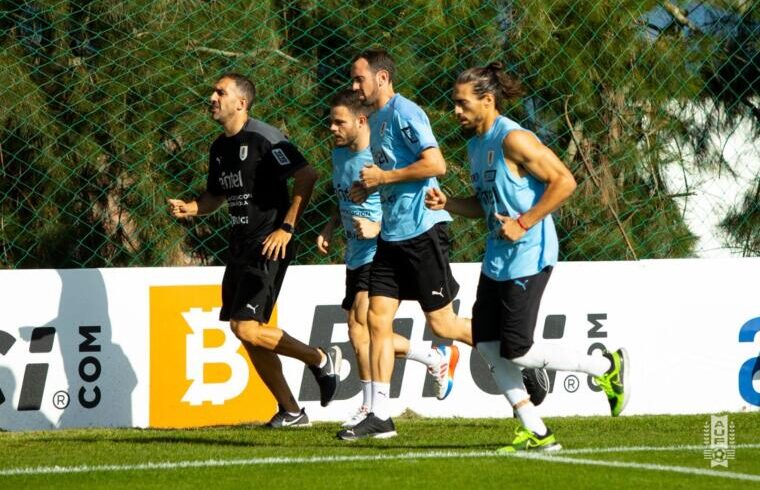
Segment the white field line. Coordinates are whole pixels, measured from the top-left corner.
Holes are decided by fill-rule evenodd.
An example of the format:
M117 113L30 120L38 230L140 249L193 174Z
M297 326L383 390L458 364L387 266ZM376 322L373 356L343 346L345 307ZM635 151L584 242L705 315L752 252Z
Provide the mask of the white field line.
M391 455L360 455L297 457L275 457L221 460L216 459L208 460L184 461L115 465L52 466L9 468L0 470L0 477L103 472L144 471L171 470L192 468L292 464L336 463L375 461L394 461L432 459L515 458L565 464L603 466L688 474L760 482L760 475L686 467L643 463L571 458L566 455L593 454L605 454L630 452L703 451L705 446L698 445L678 445L657 447L637 446L564 450L557 453L521 453L503 456L492 451L463 452L445 451L411 452ZM733 447L737 449L751 449L760 448L760 444L741 444Z
M672 446L661 446L657 447L645 446L624 446L601 448L562 449L558 454L563 455L596 454L614 453L637 452L667 452L690 451L703 451L711 446L699 445L674 445ZM752 444L738 444L731 447L738 449L760 449L760 443Z
M642 463L574 458L558 455L522 453L514 455L521 459L545 461L545 462L578 465L596 466L633 469L666 472L723 478L730 479L756 482L760 482L760 475L689 467ZM561 451L556 454L561 454Z

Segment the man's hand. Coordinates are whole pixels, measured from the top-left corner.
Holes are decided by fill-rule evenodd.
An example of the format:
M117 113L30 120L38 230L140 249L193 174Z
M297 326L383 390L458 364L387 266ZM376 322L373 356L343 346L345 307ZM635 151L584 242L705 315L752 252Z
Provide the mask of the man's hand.
M360 182L365 189L376 188L377 186L385 184L386 181L385 176L385 172L373 163L372 165L368 165L362 168L360 172Z
M269 260L277 260L280 258L284 259L286 255L286 249L287 245L292 238L292 234L281 229L277 229L267 236L263 243L262 254L266 256Z
M197 202L193 201L194 202L187 203L184 201L176 199L167 199L169 210L172 216L176 218L185 218L189 217L196 216L198 211L198 207Z
M318 252L323 255L327 255L329 252L329 248L334 232L333 227L331 222L328 222L318 236L316 240L316 244Z
M381 227L381 223L369 220L369 219L358 217L353 217L352 219L357 238L364 240L375 238L379 234Z
M518 240L524 236L526 232L519 224L517 221L509 217L494 213L495 219L501 223L501 227L499 231L499 236L504 239L509 240L513 242Z
M425 196L425 205L430 209L435 211L444 209L447 202L447 197L440 188L431 187L427 192Z
M352 185L349 191L349 196L353 203L360 204L365 202L369 195L375 192L377 188L365 188L361 182L355 181Z

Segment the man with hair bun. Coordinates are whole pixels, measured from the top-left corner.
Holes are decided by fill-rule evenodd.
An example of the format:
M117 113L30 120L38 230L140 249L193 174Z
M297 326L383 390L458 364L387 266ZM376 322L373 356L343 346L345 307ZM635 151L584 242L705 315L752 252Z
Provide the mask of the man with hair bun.
M470 218L485 218L488 230L485 252L472 317L473 340L476 347L490 365L496 383L511 405L521 424L512 443L498 451L540 450L553 451L561 448L551 430L546 427L529 397L520 374L520 368L545 368L554 370L583 372L592 375L607 396L612 416L620 415L631 395L624 382L630 364L625 349L594 355L571 351L558 345L534 342L533 337L541 298L558 257L558 240L551 213L570 197L576 186L573 176L561 160L532 133L500 113L505 102L518 98L523 94L521 83L505 73L499 61L486 66L467 69L458 76L453 91L455 113L462 129L474 134L468 143L468 158L475 195L464 198L449 198L438 188L427 189L426 204L431 210L444 210Z

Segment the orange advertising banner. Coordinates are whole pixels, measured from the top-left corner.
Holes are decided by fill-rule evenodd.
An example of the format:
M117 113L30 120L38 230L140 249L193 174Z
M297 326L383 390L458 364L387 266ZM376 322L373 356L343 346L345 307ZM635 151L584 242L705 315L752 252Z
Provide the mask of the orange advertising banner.
M228 322L219 321L220 286L162 286L150 287L150 403L149 426L161 428L180 428L268 421L277 410L276 402L253 367L243 346L230 329ZM269 323L272 327L278 323L276 308Z

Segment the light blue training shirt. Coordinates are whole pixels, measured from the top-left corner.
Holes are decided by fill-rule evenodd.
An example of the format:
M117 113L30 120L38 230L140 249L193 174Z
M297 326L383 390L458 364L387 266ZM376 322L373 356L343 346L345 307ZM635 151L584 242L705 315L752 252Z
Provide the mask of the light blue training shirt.
M333 186L338 199L339 209L347 243L345 254L345 262L348 269L352 270L372 262L377 246L377 239L359 239L354 230L353 217L361 217L377 222L381 221L382 215L379 193L370 194L364 203L356 204L349 198L349 192L353 182L358 181L360 170L366 165L373 164L372 156L369 147L354 153L347 147L339 147L334 149L332 155L333 171L332 176Z
M516 219L535 205L544 193L546 185L528 173L524 178L516 175L507 167L503 152L503 140L513 130L524 130L519 124L499 114L491 127L485 134L471 138L468 143L468 157L470 162L472 183L487 220L488 234L485 255L482 265L482 273L495 281L504 281L536 274L546 267L558 263L558 240L552 216L548 215L540 222L531 227L520 240L513 242L499 237L500 222L494 217L494 212Z
M404 168L417 161L425 149L438 147L428 118L421 108L401 95L395 94L383 107L372 114L369 119L371 134L371 150L374 163L383 170L391 170ZM381 231L382 239L388 241L401 241L419 236L440 222L451 221L450 215L445 210L433 211L425 207L424 200L427 190L432 187L439 187L437 179L432 177L422 180L405 182L380 186L380 192L383 216Z

